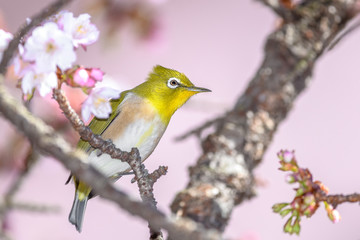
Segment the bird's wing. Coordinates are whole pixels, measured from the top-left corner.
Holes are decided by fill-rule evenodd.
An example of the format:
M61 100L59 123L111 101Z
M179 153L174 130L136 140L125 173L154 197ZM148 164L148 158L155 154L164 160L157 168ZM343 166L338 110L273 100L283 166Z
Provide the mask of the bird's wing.
M107 128L114 119L120 114L120 110L118 107L124 99L126 94L129 91L125 91L123 92L122 92L119 99L115 99L111 101L112 112L108 119L101 119L94 117L88 126L92 131L95 134L101 135ZM90 153L93 149L90 144L86 141L80 139L77 145L77 148L82 150L90 154Z

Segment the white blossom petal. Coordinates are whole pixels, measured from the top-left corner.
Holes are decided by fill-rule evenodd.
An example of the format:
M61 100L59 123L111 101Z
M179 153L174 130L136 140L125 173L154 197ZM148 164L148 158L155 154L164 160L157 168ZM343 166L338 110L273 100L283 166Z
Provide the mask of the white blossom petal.
M111 99L116 99L120 97L120 91L109 87L101 87L103 88L98 88L93 90L95 93L100 95L104 97L104 98Z
M109 88L105 87L103 88L99 88L93 89L89 96L88 97L84 102L82 105L82 116L84 120L85 121L86 121L90 118L90 114L92 114L96 117L99 118L104 119L108 118L112 111L111 105L110 105L109 101L110 99L119 98L120 94L119 91Z
M53 21L58 24L59 29L63 30L64 29L64 25L68 24L69 21L71 21L70 24L71 24L73 18L73 13L66 10L63 10L58 13L58 14L54 16Z
M23 56L24 60L31 61L35 61L35 68L38 73L43 72L52 72L56 71L56 65L63 70L71 67L76 58L72 42L68 35L61 31L56 24L52 22L48 22L42 26L36 28L28 39L25 44L25 51Z
M31 94L34 88L36 88L39 92L39 94L43 97L50 93L56 86L57 88L57 77L55 73L56 72L44 73L36 73L33 68L29 68L25 71L24 72L24 76L22 80L21 87L24 94L25 95Z
M111 107L109 102L102 102L102 103L98 105L94 108L93 109L93 113L97 118L104 119L108 118L112 111Z
M71 36L74 46L77 47L80 45L86 46L96 42L99 36L99 32L95 25L90 22L90 18L91 18L89 14L82 14L78 16L80 17L74 18L72 13L64 13L62 20L62 24L65 32Z
M34 89L36 85L34 77L35 73L32 71L27 71L24 75L22 79L21 86L22 90L25 95L31 94L33 89Z
M3 53L7 47L10 41L12 40L13 36L12 34L5 31L1 29L0 30L0 62L2 59Z
M39 83L38 88L39 94L43 97L52 92L53 89L57 87L57 75L54 73L56 72L50 72L52 73L42 74L41 78L41 82Z
M86 122L90 119L91 115L91 99L88 97L84 102L82 105L81 112L82 117L85 122Z

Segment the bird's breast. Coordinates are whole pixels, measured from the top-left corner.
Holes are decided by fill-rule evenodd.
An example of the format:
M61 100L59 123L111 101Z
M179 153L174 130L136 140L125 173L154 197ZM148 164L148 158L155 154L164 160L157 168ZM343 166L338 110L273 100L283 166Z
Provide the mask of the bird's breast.
M120 112L118 115L107 128L101 136L105 139L111 139L117 147L124 151L130 151L134 147L138 148L141 157L143 161L153 152L164 132L166 128L166 124L161 119L156 109L147 101L131 93L129 93L119 107ZM103 154L98 157L95 150L89 157L90 162L102 172L109 177L121 172L129 170L129 165L116 159L112 159L109 155Z

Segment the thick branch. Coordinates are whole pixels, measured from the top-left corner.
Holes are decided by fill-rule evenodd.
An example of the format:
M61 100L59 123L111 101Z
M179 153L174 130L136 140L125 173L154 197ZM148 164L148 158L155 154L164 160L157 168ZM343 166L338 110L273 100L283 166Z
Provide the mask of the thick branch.
M226 114L222 123L218 124L214 133L210 134L202 143L203 153L194 166L190 168L190 181L187 187L177 195L171 206L172 211L179 216L189 217L201 223L208 228L215 228L223 232L234 207L244 200L253 196L254 181L253 176L253 169L260 163L265 152L271 141L276 130L281 122L285 119L298 95L305 89L310 78L316 61L322 54L324 50L345 25L354 15L352 11L358 1L332 0L313 0L294 6L293 10L299 15L295 20L286 23L269 35L265 47L265 57L260 67L244 92L239 98L230 113Z

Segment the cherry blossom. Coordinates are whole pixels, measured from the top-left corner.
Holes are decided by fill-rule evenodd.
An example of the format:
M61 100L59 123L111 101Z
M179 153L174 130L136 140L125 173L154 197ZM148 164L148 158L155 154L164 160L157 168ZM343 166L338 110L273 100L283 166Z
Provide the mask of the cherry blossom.
M71 38L75 47L77 47L80 45L84 47L93 43L97 40L99 36L99 32L95 25L90 22L91 15L87 14L82 14L75 18L71 12L63 12L60 17L58 23L61 28L63 28L64 32L68 34Z
M25 51L23 55L23 59L29 61L35 61L35 69L38 73L45 72L52 72L56 71L57 66L62 70L70 68L76 59L76 57L73 46L71 38L67 34L60 30L56 24L52 22L48 22L42 26L38 27L34 30L32 34L27 40L25 44Z
M0 30L0 62L2 59L3 53L7 47L10 41L12 40L13 36L12 34L5 31L1 29Z
M104 73L98 68L73 67L76 57L75 51L78 46L85 46L93 43L98 39L99 33L98 29L90 21L90 15L86 14L82 14L75 18L71 12L63 11L49 19L46 23L34 29L30 37L26 39L24 46L19 45L19 54L14 61L16 72L19 77L23 77L21 84L22 90L25 96L30 97L36 88L40 95L44 96L51 92L53 88L58 87L58 76L64 77L69 85L75 87L81 87L86 89L89 93L98 81L102 81ZM108 90L93 90L84 105L84 111L89 118L91 114L101 117L106 116L108 110L110 105L102 102L107 102L110 98L119 96ZM105 106L104 110L98 108L103 105Z
M53 88L57 87L57 77L55 73L56 72L44 73L36 73L31 67L24 71L24 75L22 79L21 86L23 92L25 96L31 96L35 87L39 92L39 94L43 97L50 93L51 92Z
M82 105L82 109L81 113L84 120L84 121L88 121L90 118L91 114L98 118L104 119L108 118L112 111L112 109L109 100L112 99L116 99L120 97L120 92L114 89L106 87L102 87L104 88L96 88L92 90L88 97L84 102Z

